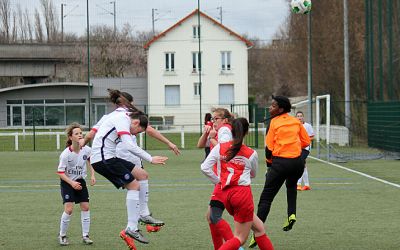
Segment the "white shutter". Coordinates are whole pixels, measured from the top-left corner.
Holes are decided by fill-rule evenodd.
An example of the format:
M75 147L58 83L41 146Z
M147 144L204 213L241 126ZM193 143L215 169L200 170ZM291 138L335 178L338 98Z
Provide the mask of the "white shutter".
M180 86L178 85L166 85L165 88L165 104L166 106L171 105L180 105Z
M223 105L228 104L234 104L234 85L232 84L219 84L219 104Z

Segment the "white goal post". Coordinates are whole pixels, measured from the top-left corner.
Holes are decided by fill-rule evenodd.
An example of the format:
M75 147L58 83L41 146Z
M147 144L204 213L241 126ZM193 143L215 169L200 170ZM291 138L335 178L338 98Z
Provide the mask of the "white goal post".
M315 135L317 146L317 154L319 159L320 153L320 100L322 99L326 99L326 130L325 135L326 141L326 145L327 161L329 161L330 155L330 95L329 94L325 95L316 96L316 131Z
M320 95L315 97L315 109L312 110L313 114L315 110L315 116L313 116L313 121L309 121L315 129L315 141L314 145L316 145L318 158L320 158L320 151L321 139L326 139L326 152L327 160L329 161L330 152L331 134L331 124L330 120L331 116L330 111L331 107L330 106L330 93L325 95ZM310 103L308 99L306 99L293 104L293 115L295 115L296 111L301 109L305 116L306 117L310 118L311 114L308 113L308 109L307 107ZM326 104L326 118L325 125L321 124L321 103L325 98ZM325 133L323 130L320 129L325 129Z

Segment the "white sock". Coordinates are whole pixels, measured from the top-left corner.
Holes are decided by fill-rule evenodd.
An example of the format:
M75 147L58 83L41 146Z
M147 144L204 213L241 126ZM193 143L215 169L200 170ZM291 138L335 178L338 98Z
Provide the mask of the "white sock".
M301 186L304 174L304 173L303 171L303 175L298 179L297 184L299 186Z
M309 186L310 185L309 182L308 174L307 167L305 167L303 175L304 182L305 186Z
M82 235L85 236L89 235L90 225L90 211L81 211L81 215L82 231Z
M59 235L62 236L66 236L66 235L70 221L71 215L68 214L64 211L61 217L60 224L60 231Z
M148 207L149 193L149 187L148 180L141 180L140 182L139 180L140 188L139 192L140 210L140 216L145 216L150 215L150 212Z
M138 230L138 222L140 210L139 209L139 191L137 190L128 190L127 192L126 201L128 220L128 222L127 227L134 231Z

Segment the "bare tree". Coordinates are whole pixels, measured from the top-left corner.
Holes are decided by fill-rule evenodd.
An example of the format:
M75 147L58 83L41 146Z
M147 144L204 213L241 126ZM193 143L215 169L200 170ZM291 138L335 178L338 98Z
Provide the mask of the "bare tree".
M18 38L17 21L17 15L15 11L13 11L12 13L12 17L13 23L12 21L12 26L11 41L9 41L13 43L17 42Z
M91 41L90 60L92 72L90 73L94 76L117 77L123 77L128 75L141 76L145 76L146 72L147 60L145 51L143 47L143 43L145 40L138 39L138 37L142 38L149 37L143 33L138 33L136 38L133 34L133 31L129 25L125 25L123 29L115 34L113 28L105 26L97 26L91 27L91 32L90 37ZM76 58L81 61L83 65L87 65L87 54L86 45L83 41L82 44L78 46Z
M49 42L55 41L57 40L58 26L59 25L57 16L54 4L53 4L52 0L41 0L42 13L46 30L47 40Z
M10 1L8 0L0 0L0 15L2 19L2 28L1 26L2 40L5 42L9 42L10 40L10 26L11 12L11 8Z
M35 32L35 37L37 42L43 42L44 38L43 30L39 12L35 7L35 12L34 16L35 22L34 20Z
M20 4L17 4L17 15L18 23L19 35L19 39L23 44L27 39L27 31L25 23L25 19L23 14L22 9Z
M29 12L27 8L25 8L24 15L24 22L26 26L27 34L27 40L28 38L31 43L33 42L33 28L29 14Z

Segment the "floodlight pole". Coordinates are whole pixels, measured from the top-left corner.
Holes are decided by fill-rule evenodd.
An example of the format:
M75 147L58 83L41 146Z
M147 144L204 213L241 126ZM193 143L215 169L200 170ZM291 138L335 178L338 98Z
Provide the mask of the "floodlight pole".
M90 38L89 19L89 0L87 0L87 75L88 99L88 126L89 130L91 126L91 99L90 80Z
M202 133L202 90L202 81L201 76L202 70L201 61L201 37L200 18L200 0L198 0L198 35L198 54L198 67L199 85L199 116L200 136Z
M156 22L155 17L155 11L157 11L157 9L153 8L152 9L152 34L154 37L155 31L155 20Z
M222 25L222 6L216 8L219 10L219 14L220 18L219 16L220 22Z
M116 34L116 1L112 1L109 3L113 4L113 10L114 26L114 38Z
M344 35L344 71L345 89L344 87L345 93L345 125L349 130L350 133L351 129L351 123L350 94L350 80L349 59L349 47L348 26L348 4L347 0L343 0L343 19L344 25L343 29Z
M312 44L311 40L312 36L312 26L311 28L312 22L312 11L307 15L308 17L308 81L307 88L309 105L308 106L308 111L310 124L312 125L313 123L312 102L313 104L312 93Z
M64 21L63 23L64 19L64 6L66 6L66 4L62 3L61 4L61 43L63 43L64 37Z

